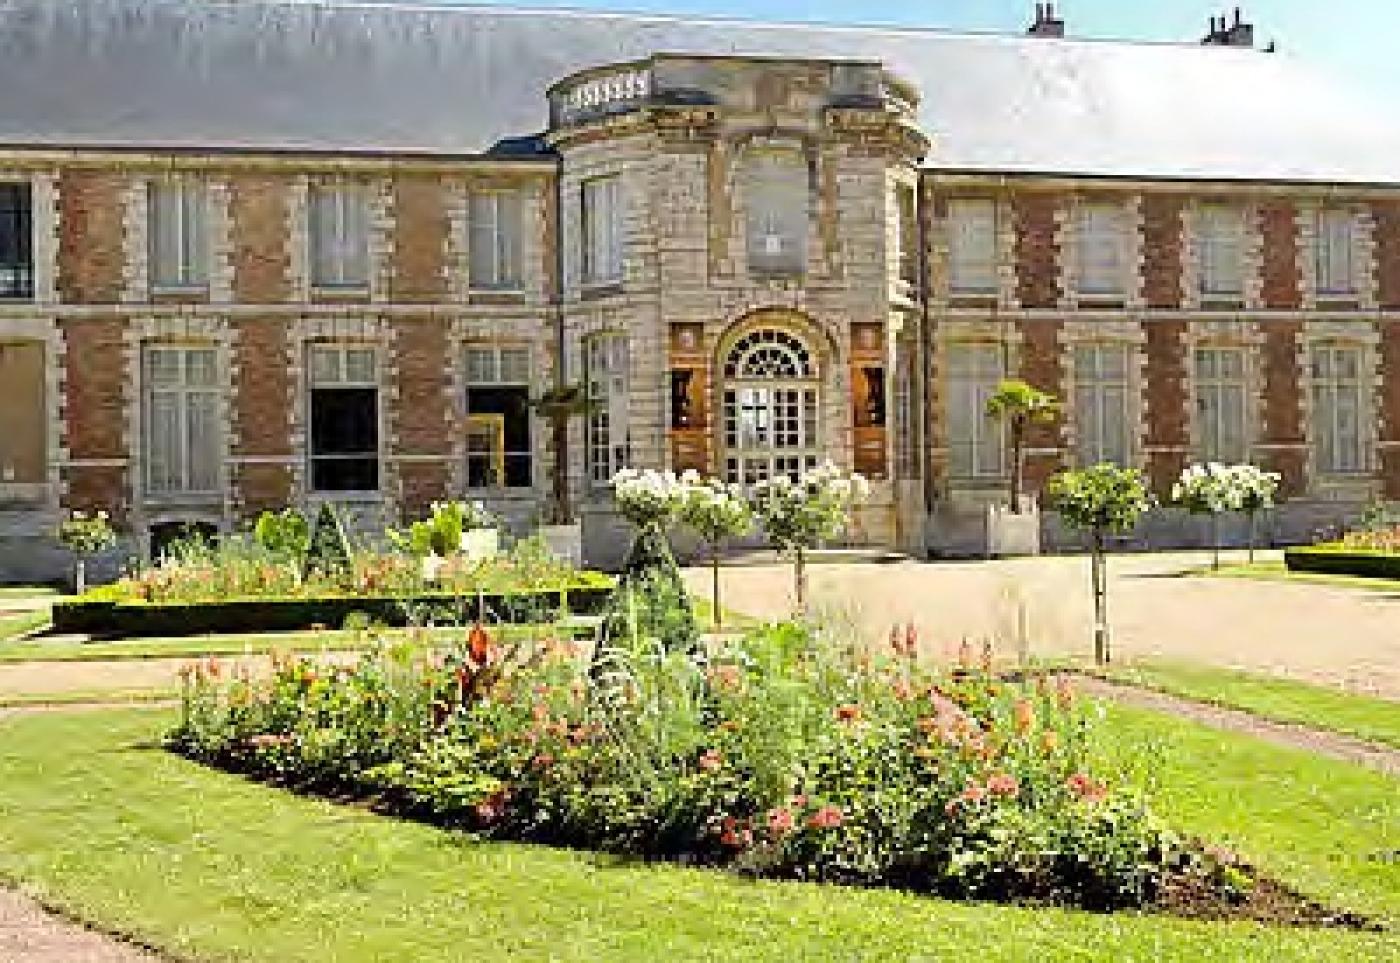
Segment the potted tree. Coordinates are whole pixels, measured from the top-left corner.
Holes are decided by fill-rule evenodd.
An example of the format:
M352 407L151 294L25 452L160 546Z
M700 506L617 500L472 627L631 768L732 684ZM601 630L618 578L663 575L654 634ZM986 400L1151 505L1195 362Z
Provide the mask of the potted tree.
M539 533L554 554L576 566L582 564L582 530L573 506L568 477L568 431L571 420L586 415L593 406L583 384L553 386L531 405L549 425L555 460L551 481L551 494Z
M57 538L74 556L73 589L75 596L84 594L87 587L86 569L88 560L106 551L116 544L117 536L106 511L100 510L90 514L75 510L58 527Z
M1060 407L1054 396L1021 380L1009 379L1002 381L987 402L985 414L1003 424L1009 456L1009 497L1007 506L993 505L988 510L988 555L1038 555L1040 546L1040 522L1035 500L1023 497L1026 438L1032 425L1053 421Z

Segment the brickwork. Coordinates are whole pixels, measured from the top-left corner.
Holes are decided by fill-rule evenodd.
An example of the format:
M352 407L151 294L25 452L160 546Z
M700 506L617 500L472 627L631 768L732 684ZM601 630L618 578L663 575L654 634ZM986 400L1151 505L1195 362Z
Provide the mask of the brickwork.
M1188 324L1180 319L1145 324L1146 374L1145 381L1147 470L1153 489L1161 496L1167 495L1189 459L1190 449L1189 400L1185 341Z
M1183 205L1179 198L1169 195L1148 195L1142 201L1142 288L1144 300L1148 308L1163 309L1180 307L1182 298L1183 276Z
M128 449L124 427L126 396L124 367L118 362L124 351L123 338L124 324L121 319L77 320L63 324L65 352L63 419L68 461L63 474L66 507L82 510L104 509L125 518L128 492L127 475Z
M445 300L447 292L444 262L449 225L442 181L437 177L399 175L393 183L393 202L395 207L391 300L401 303L431 303Z
M1060 342L1063 325L1060 321L1044 320L1040 321L1022 321L1017 326L1020 340L1019 377L1036 387L1061 399L1066 396ZM1063 432L1065 419L1062 414L1052 420L1034 425L1028 431L1025 470L1025 487L1027 492L1041 492L1052 474L1064 466Z
M64 170L60 177L58 190L59 250L58 292L62 302L78 304L109 304L121 301L124 284L124 178L116 171L98 171L76 168Z
M1380 306L1387 310L1400 310L1400 201L1389 201L1384 203L1374 203L1371 208L1374 225L1376 264L1375 270L1377 293Z
M1297 214L1294 204L1288 201L1273 201L1261 205L1259 213L1260 230L1262 237L1262 299L1264 307L1270 309L1298 309L1301 305L1300 292L1301 280L1298 255L1299 245Z
M291 460L296 456L291 443L289 408L294 404L285 325L278 317L240 319L237 323L233 337L231 428L231 451L235 461L231 482L236 512L248 518L261 511L289 503L292 485Z
M1017 300L1023 308L1044 308L1058 306L1063 295L1063 288L1060 280L1059 199L1055 194L1019 193L1013 197L1012 210L1016 234L1015 262Z
M1400 321L1392 320L1381 324L1379 346L1381 378L1380 398L1379 455L1383 498L1400 501Z
M1283 474L1283 494L1295 497L1306 490L1306 437L1302 414L1299 357L1302 322L1275 320L1264 326L1262 352L1264 391L1262 402L1262 427L1264 444L1260 447L1263 467Z
M442 358L449 354L447 330L441 322L429 316L398 319L391 328L393 361L390 387L390 455L398 464L400 509L406 517L420 517L431 503L448 495L452 446L450 435L451 413L448 405L449 389Z
M266 304L290 301L290 254L286 228L288 213L288 186L286 178L269 175L242 174L231 178L229 189L232 241L233 299L239 303Z

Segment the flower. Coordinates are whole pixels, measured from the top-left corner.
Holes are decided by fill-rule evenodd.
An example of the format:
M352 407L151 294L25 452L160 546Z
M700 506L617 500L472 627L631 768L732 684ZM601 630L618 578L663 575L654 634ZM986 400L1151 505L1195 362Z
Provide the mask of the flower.
M699 757L698 764L701 770L708 772L716 771L722 767L723 763L723 757L719 750L711 748L704 751Z
M483 626L478 622L473 626L468 635L467 643L469 659L479 666L487 664L490 658L491 652L490 638Z
M774 839L780 838L793 830L795 825L793 811L785 807L770 809L767 815L767 825L769 833Z
M832 829L840 827L843 821L843 813L841 809L832 805L826 805L819 808L807 821L808 828L817 829Z
M859 721L862 716L862 710L860 706L856 704L845 704L837 707L834 711L836 719L843 722L852 722Z
M1019 783L1015 777L1006 773L996 773L989 777L986 784L986 790L993 795L1008 798L1013 798L1017 796L1019 791Z
M1059 736L1056 731L1047 729L1041 734L1040 741L1040 746L1043 751L1047 753L1052 753L1059 747Z
M1014 706L1013 715L1016 732L1023 734L1028 733L1034 724L1035 718L1034 707L1030 701L1025 699L1018 699Z
M1107 796L1107 787L1100 781L1093 778L1082 772L1076 772L1068 778L1066 785L1072 793L1087 802L1096 803L1103 801Z

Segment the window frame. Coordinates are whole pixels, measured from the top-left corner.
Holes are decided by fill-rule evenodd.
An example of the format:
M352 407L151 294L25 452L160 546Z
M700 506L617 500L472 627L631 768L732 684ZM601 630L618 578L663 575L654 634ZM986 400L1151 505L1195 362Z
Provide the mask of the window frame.
M218 348L214 345L152 341L142 344L140 353L141 375L141 475L143 496L155 499L217 497L223 488L223 458L224 442L222 381ZM178 429L178 451L172 455L167 453L165 462L178 462L168 468L164 478L157 478L156 435L158 401L163 398L174 399ZM204 442L210 467L206 486L195 483L197 459L193 444L192 410L196 399L210 405L204 415L209 421L209 435ZM156 361L163 354L178 357L178 379L173 383L157 383ZM191 355L207 355L208 382L196 382L191 379Z
M743 209L746 263L749 273L760 276L799 276L806 273L812 202L807 165L798 155L778 152L759 152L745 159ZM778 241L777 250L770 250L772 240Z
M1332 205L1319 207L1316 211L1314 226L1313 263L1316 296L1323 299L1339 299L1354 298L1357 294L1356 274L1357 258L1357 241L1360 233L1357 212L1349 207ZM1338 266L1335 258L1338 249L1334 243L1337 239L1330 231L1344 221L1345 236L1339 249L1344 253L1345 268L1339 281L1332 273Z
M0 192L15 199L12 206L0 205L0 225L13 227L9 245L0 245L0 256L4 255L6 246L13 246L13 260L0 260L0 302L32 302L36 299L35 224L35 193L32 181L21 178L0 178Z
M996 295L1000 288L999 263L1000 206L996 198L976 197L954 197L947 200L947 268L949 292L953 297L987 297ZM973 252L961 246L975 240ZM980 217L970 216L974 211L982 213ZM974 234L974 230L985 232L985 236Z
M1375 470L1370 445L1374 414L1374 388L1367 376L1368 351L1364 346L1346 342L1323 341L1310 344L1308 350L1309 434L1310 459L1318 475L1338 478L1364 476ZM1342 464L1339 446L1342 408L1336 401L1349 394L1354 411L1355 461L1349 465ZM1351 355L1355 362L1355 374L1349 377L1336 374L1339 356ZM1319 360L1326 358L1329 371L1325 377L1318 376ZM1331 413L1325 416L1322 399L1331 396Z
M306 407L305 454L308 493L322 499L382 497L384 481L384 405L381 352L376 344L361 342L323 342L314 341L306 343ZM374 390L374 448L354 452L318 453L315 428L317 391L366 390ZM361 488L321 488L316 483L316 466L318 462L367 461L373 458L375 487L371 489ZM350 354L362 352L370 354L373 371L370 378L350 377L348 361ZM337 355L336 377L323 379L318 371L317 354L331 351Z
M1243 298L1246 290L1246 252L1249 230L1246 209L1237 204L1209 203L1198 207L1196 220L1197 286L1200 296L1207 300L1228 300L1237 301ZM1222 259L1228 255L1229 264L1222 264Z
M313 182L309 187L307 205L307 235L309 279L312 288L319 291L363 292L369 289L373 272L371 257L372 214L370 185L363 181L343 179L332 181ZM332 217L329 225L332 237L325 236L328 223L324 220L328 207ZM331 270L325 277L320 272L329 265Z
M1126 295L1128 283L1125 249L1128 235L1127 212L1122 203L1096 200L1079 202L1075 208L1076 293L1087 298L1120 299Z
M148 246L148 277L152 292L207 291L209 286L211 251L209 231L210 200L207 182L193 175L152 179L147 186ZM162 241L162 222L167 217L173 217L171 229L175 236L174 249L167 252ZM170 254L176 259L174 265L165 263ZM162 274L165 268L173 268L171 275Z
M621 175L614 173L587 178L580 182L580 276L585 287L621 284L624 276L624 259L622 229L622 196Z
M1079 468L1108 463L1127 468L1136 467L1138 456L1138 414L1133 366L1136 356L1135 345L1120 341L1083 341L1074 344L1071 354L1073 401L1074 458ZM1114 458L1110 443L1107 398L1114 390L1122 393L1121 413L1122 433L1118 440L1123 447L1121 460ZM1117 377L1105 376L1104 356L1109 351L1122 354L1122 375ZM1094 377L1087 379L1082 375L1081 352L1094 351ZM1091 402L1094 409L1091 432L1086 424L1085 410ZM1091 444L1094 451L1086 457L1086 449Z
M585 473L590 487L597 488L609 485L616 472L630 465L630 386L631 345L626 334L619 332L603 332L589 337L583 344L585 392L589 408L585 421ZM617 445L613 439L620 433L623 444Z
M468 289L472 292L501 293L518 293L524 290L524 275L525 191L517 188L483 188L470 191L467 204ZM489 265L483 276L478 272L482 250L489 251ZM489 211L489 224L484 220Z
M1193 449L1199 461L1236 464L1250 461L1253 444L1251 429L1251 386L1248 349L1237 344L1201 343L1192 347L1191 370ZM1229 408L1223 401L1228 393L1238 393L1238 440L1236 449L1225 444ZM1227 356L1236 370L1227 372L1221 362ZM1206 356L1216 356L1213 367L1202 364Z
M464 385L462 403L465 416L469 424L485 425L488 419L500 419L498 452L494 447L489 456L497 466L496 483L483 486L472 485L472 459L477 456L468 445L464 453L465 485L468 491L517 493L534 489L536 464L535 452L536 438L535 420L528 407L534 381L534 353L528 344L476 342L466 344L462 357ZM526 448L522 452L506 449L506 419L510 416L499 412L475 412L471 402L473 389L522 389L525 404ZM507 465L509 459L523 459L526 466L526 480L524 484L510 485ZM508 378L508 367L504 360L507 353L524 355L523 372ZM473 354L491 358L491 374L473 376Z
M944 343L942 355L944 399L943 416L947 432L948 470L950 479L974 484L1000 482L1008 476L1006 429L1001 420L986 417L987 402L1007 375L1009 364L1005 346L998 342L963 340ZM955 428L962 429L964 413L970 434L965 443L954 437ZM972 362L960 367L954 360L960 353L968 353ZM954 406L968 401L970 396L972 404L966 411ZM995 362L984 371L982 362L991 357ZM969 457L962 458L964 450Z

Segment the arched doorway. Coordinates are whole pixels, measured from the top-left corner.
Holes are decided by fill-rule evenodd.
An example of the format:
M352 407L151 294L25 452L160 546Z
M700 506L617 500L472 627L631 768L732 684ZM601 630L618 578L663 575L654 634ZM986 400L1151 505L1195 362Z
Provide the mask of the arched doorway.
M780 475L795 476L816 465L822 456L820 424L820 376L817 361L809 343L790 329L764 326L745 333L730 346L722 359L722 430L724 475L728 482L748 485Z

